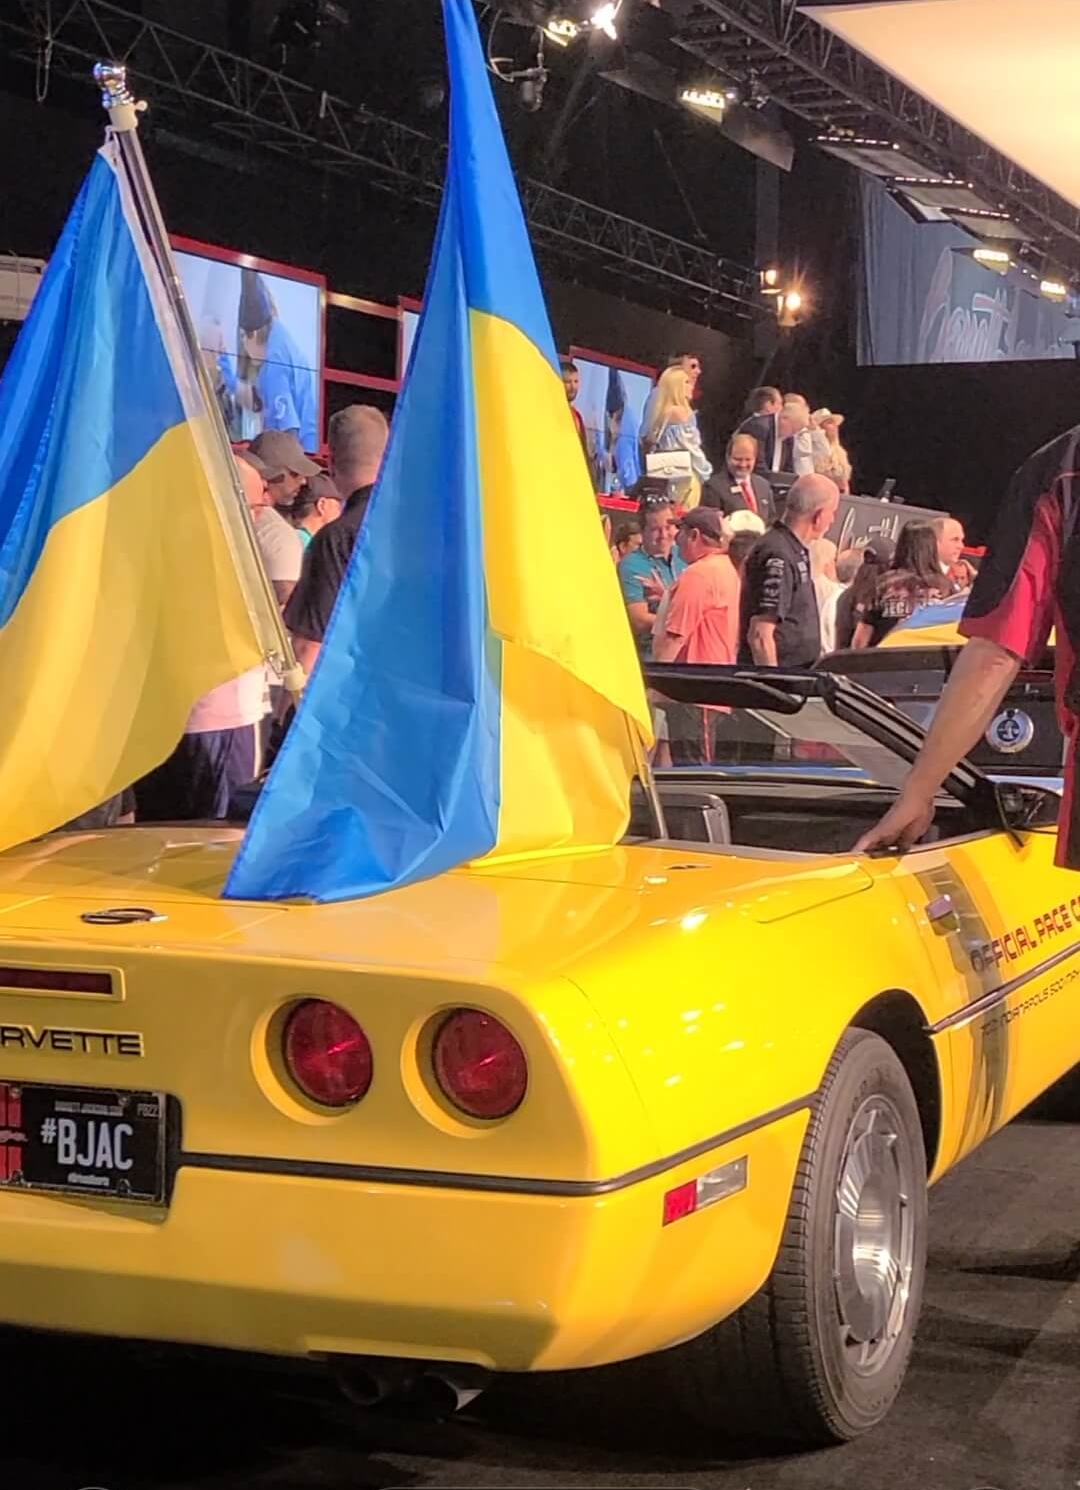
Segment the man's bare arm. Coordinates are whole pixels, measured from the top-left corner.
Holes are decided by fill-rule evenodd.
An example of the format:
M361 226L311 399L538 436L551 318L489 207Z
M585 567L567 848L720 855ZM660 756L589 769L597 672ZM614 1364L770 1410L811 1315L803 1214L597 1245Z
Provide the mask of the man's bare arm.
M321 649L321 643L308 638L293 634L293 648L296 659L309 679Z
M279 606L283 611L296 587L296 581L273 580L272 585Z
M895 846L904 851L927 833L933 818L935 797L947 775L986 731L1021 666L1018 658L997 643L983 638L974 638L966 643L947 683L925 741L896 803L875 827L856 843L857 853Z
M776 643L776 621L767 617L755 616L750 621L748 632L748 645L754 661L757 665L768 666L778 666Z
M649 611L648 601L642 600L627 603L627 611L632 629L636 635L648 635L652 630L656 616Z

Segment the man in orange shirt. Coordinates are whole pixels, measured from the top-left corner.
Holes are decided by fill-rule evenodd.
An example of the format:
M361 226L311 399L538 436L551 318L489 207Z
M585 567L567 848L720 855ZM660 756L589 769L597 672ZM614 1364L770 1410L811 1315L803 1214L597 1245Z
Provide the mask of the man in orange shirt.
M737 658L740 608L740 583L738 574L726 551L731 529L717 509L697 507L680 521L678 549L687 566L676 582L657 619L652 648L655 661L700 664L734 664ZM698 764L710 761L717 712L682 706L668 712L673 764Z

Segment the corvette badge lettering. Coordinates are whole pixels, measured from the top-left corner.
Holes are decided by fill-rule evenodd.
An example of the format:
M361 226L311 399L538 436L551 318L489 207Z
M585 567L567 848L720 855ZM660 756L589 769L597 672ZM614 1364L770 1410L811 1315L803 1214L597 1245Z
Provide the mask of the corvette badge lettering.
M144 1055L143 1035L139 1032L124 1031L120 1032L59 1027L44 1027L38 1029L28 1024L2 1024L0 1028L0 1049L7 1050L18 1048L62 1053L129 1057L140 1057Z

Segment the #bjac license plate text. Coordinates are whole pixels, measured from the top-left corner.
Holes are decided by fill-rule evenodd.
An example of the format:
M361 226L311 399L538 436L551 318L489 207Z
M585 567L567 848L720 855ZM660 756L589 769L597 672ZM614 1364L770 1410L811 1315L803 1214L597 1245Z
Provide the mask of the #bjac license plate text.
M0 1187L45 1190L129 1200L158 1201L164 1200L165 1172L165 1097L160 1093L9 1082L0 1082Z

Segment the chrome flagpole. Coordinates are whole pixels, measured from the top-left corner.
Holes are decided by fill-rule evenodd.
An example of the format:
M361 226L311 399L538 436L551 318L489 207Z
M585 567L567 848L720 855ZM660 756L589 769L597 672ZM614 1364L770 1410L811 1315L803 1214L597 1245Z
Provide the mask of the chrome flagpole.
M236 468L229 435L210 379L138 136L138 115L148 107L128 90L124 65L102 62L93 67L93 77L98 86L148 246L158 268L169 306L179 331L189 373L193 377L204 406L216 452L228 477L247 552L248 566L258 588L263 622L268 622L275 646L265 658L280 676L285 687L298 699L306 677L296 660L277 599L262 562L251 517ZM251 604L250 588L243 586ZM265 636L265 624L258 629Z

